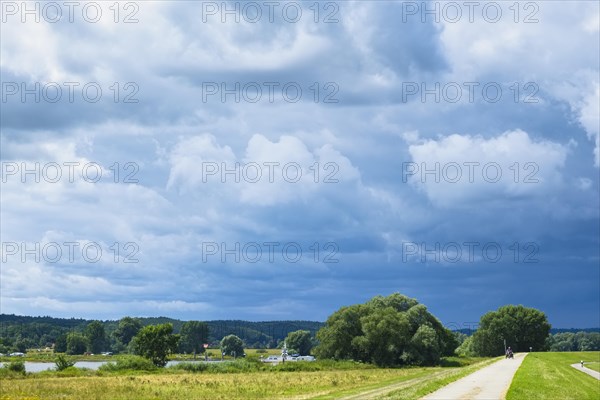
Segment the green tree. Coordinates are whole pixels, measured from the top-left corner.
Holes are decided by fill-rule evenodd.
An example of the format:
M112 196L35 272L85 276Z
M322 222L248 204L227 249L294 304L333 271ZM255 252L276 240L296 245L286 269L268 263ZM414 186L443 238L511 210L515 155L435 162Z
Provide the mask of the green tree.
M2 338L0 338L0 353L10 353L10 350L11 346L8 341Z
M137 319L129 317L123 317L119 322L118 326L113 335L124 345L127 346L135 335L139 332L142 327L141 322Z
M483 356L496 356L504 354L504 342L516 352L529 351L530 347L538 351L544 350L551 327L545 314L537 309L525 307L521 305L506 305L495 311L489 312L481 317L478 330L473 334L472 347L476 354Z
M574 333L570 332L558 333L549 336L546 341L546 347L551 351L557 352L568 351L596 351L600 350L600 333L596 332L589 332L579 331L581 332Z
M356 305L348 307L342 307L331 315L326 322L326 326L319 330L316 335L320 343L314 350L318 358L366 360L368 357L361 357L360 352L360 347L357 342L359 337L363 334L361 322L360 318L363 313L364 305Z
M439 362L441 354L440 342L439 342L436 331L428 325L424 324L419 327L411 339L408 347L403 356L404 359L410 363L421 365L433 365Z
M85 353L88 346L88 342L87 338L83 335L76 332L72 332L67 335L67 340L66 353L72 355L80 355Z
M65 356L64 355L60 355L56 358L55 363L57 372L58 371L62 371L70 367L74 366L75 362L73 361L67 360Z
M180 333L181 334L180 347L181 351L186 352L193 352L194 356L198 353L204 352L203 344L208 342L209 330L207 324L199 321L188 321L183 324Z
M153 364L159 367L164 367L167 362L167 355L176 352L180 336L173 334L173 325L169 323L168 324L152 325L147 326L141 329L131 342L135 353L151 360Z
M286 344L292 354L294 353L298 353L301 355L309 355L312 349L313 345L313 341L310 332L305 330L300 330L289 333L286 338Z
M67 335L65 334L61 334L56 338L54 348L54 352L58 353L62 353L66 352L67 348Z
M398 364L401 356L406 347L407 343L410 338L410 325L407 317L405 313L400 313L393 307L387 307L383 308L376 308L361 318L361 323L363 331L363 335L359 336L354 339L354 344L361 346L361 359L369 361L381 366L392 366Z
M473 349L472 346L472 341L473 337L469 336L464 340L456 350L456 354L459 356L467 357L471 357L476 356L476 354Z
M32 339L20 337L15 340L13 347L14 351L26 353L28 348L29 349L33 348L37 346L35 342Z
M103 351L106 343L106 337L105 330L103 324L99 321L93 321L86 326L85 332L88 342L88 351L95 354L99 353Z
M585 332L581 331L576 333L574 338L577 344L577 348L574 350L581 351L596 351L600 350L600 333L596 332Z
M325 325L317 334L319 345L313 350L318 358L351 359L373 363L384 366L391 366L410 363L424 365L438 363L441 356L452 355L458 344L456 337L428 312L425 306L412 299L395 292L388 297L376 296L366 303L341 308L330 316ZM422 356L417 354L420 349L427 352Z
M244 345L242 340L238 336L234 335L229 335L224 337L221 341L220 345L222 353L232 356L237 357L244 355Z

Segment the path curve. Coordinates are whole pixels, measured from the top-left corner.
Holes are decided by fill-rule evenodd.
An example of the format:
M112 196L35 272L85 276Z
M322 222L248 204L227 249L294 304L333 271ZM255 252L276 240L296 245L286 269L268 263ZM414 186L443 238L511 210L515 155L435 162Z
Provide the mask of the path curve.
M572 367L589 375L596 378L596 379L600 380L600 372L584 367L581 366L580 363L575 363L577 364L571 364Z
M519 353L514 355L514 359L502 359L469 375L454 382L424 397L423 400L451 400L504 399L514 376L524 359L527 353Z

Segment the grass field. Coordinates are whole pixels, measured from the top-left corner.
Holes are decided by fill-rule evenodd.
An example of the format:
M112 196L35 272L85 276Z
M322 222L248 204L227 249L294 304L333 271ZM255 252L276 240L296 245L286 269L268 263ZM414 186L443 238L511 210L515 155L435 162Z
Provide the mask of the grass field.
M180 400L193 398L212 399L351 399L357 395L380 399L417 399L492 362L497 359L451 358L446 360L443 367L385 369L357 363L325 361L310 363L288 363L278 366L267 366L262 363L247 361L236 361L228 368L229 363L215 364L209 369L194 372L181 368L170 368L151 371L88 371L73 368L60 372L51 371L33 374L8 374L3 376L0 383L0 400L80 399L84 398L99 399L134 400L167 399ZM517 372L507 395L507 400L526 399L600 399L600 381L573 368L569 365L584 360L588 367L600 367L600 352L574 352L570 353L530 353ZM252 359L258 354L247 353ZM244 370L245 366L256 369Z
M532 353L527 356L515 376L507 395L507 400L533 399L565 399L582 400L586 399L595 400L600 399L600 381L586 374L571 367L570 365L581 361L600 362L600 352L565 352L563 353Z
M309 371L297 371L289 372L275 368L257 372L237 373L193 373L168 369L153 373L138 372L127 374L91 374L87 376L71 377L60 377L59 373L37 374L29 374L24 377L3 379L0 386L0 400L75 399L167 399L180 400L193 398L212 399L302 399L313 398L330 399L394 384L403 384L406 388L432 381L439 381L442 386L446 380L459 375L463 372L479 367L490 360L469 359L464 361L451 360L450 367L388 369L366 367L358 369Z

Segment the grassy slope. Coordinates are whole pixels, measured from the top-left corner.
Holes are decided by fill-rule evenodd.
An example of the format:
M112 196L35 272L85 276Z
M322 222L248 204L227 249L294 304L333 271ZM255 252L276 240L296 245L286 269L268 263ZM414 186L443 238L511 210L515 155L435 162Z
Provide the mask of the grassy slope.
M586 399L595 400L600 399L600 381L569 366L580 361L600 361L600 352L566 352L564 353L532 353L527 356L515 376L507 395L507 400L532 399L565 399L582 400Z

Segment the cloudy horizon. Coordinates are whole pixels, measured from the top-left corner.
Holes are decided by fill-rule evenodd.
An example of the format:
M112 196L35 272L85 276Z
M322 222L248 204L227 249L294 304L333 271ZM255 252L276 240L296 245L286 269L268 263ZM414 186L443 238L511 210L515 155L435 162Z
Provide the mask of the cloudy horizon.
M1 120L1 233L0 313L114 320L126 315L208 320L324 320L339 307L398 292L417 299L446 325L471 327L485 313L506 304L519 304L544 310L554 328L600 327L600 53L600 5L595 2L436 2L358 1L328 2L80 2L76 4L3 1L0 30Z

